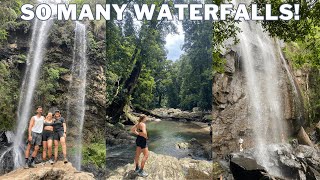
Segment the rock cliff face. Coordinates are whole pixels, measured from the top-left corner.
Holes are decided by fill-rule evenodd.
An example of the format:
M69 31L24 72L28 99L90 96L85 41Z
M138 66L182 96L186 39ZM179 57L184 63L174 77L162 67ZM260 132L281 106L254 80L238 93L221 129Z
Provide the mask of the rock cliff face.
M244 147L250 148L252 145L253 130L248 119L249 114L250 116L248 95L246 89L246 81L244 75L243 64L241 58L237 53L231 50L223 55L226 60L225 71L223 74L217 74L214 76L213 87L213 148L214 154L220 157L234 151L238 151L239 149L238 141L241 135L244 140ZM280 76L281 82L279 82L282 96L281 99L283 105L284 115L284 120L288 122L289 128L289 132L292 132L293 127L296 117L295 109L293 100L294 98L291 85L286 72L279 57L278 66L282 68Z
M44 113L58 109L62 110L62 116L67 117L66 109L68 98L68 90L71 79L71 73L70 71L72 63L74 32L75 24L71 22L55 22L50 31L46 52L40 74L40 78L37 89L34 95L34 101L33 106L40 105L44 107ZM87 24L88 32L87 36L88 42L87 58L88 62L88 67L86 93L86 113L84 127L84 136L89 140L104 132L105 105L106 101L105 94L105 61L103 53L105 52L105 39L103 35L104 30L99 31L101 34L97 34L93 23ZM1 63L5 64L11 78L5 80L12 92L12 101L10 105L12 117L7 117L11 122L15 122L15 116L19 99L19 91L26 65L26 59L30 44L32 24L24 23L23 24L10 30L8 40L0 48L0 59ZM16 128L11 124L8 129L3 130L13 130ZM69 131L69 137L72 138L75 132ZM72 123L67 121L70 128L72 128Z
M113 180L124 179L177 179L181 180L186 179L213 179L213 166L212 162L207 161L195 160L188 158L178 159L174 157L164 155L156 154L150 151L149 158L145 166L145 171L149 173L149 175L147 178L143 178L138 176L134 172L135 167L134 164L129 164L123 167L121 167L112 172L112 173L107 179Z
M85 180L94 180L94 178L93 174L84 172L78 171L73 167L71 163L64 164L63 162L59 162L53 165L48 164L44 165L39 165L35 168L25 169L22 168L18 169L0 177L0 179L5 180L19 179L20 180L37 180L41 179L52 180L66 180L70 179Z

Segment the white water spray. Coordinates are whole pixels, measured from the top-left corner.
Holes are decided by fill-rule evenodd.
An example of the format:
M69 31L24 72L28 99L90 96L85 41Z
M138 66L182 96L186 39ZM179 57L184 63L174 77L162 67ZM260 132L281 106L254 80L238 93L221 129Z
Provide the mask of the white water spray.
M23 152L24 148L23 142L24 134L27 126L32 112L32 107L34 107L33 100L35 89L37 85L39 78L39 74L46 50L46 45L50 29L53 23L53 18L46 21L42 21L35 19L33 26L32 37L30 43L30 49L27 58L27 65L22 84L20 91L20 97L19 101L17 117L18 117L15 135L13 147L14 160L14 164L15 168L19 168L24 160ZM65 2L60 0L43 0L37 2L42 3L46 3L50 5Z
M69 90L69 97L67 105L67 117L69 121L73 122L76 128L78 133L74 142L77 147L75 153L74 166L79 170L81 169L82 151L82 135L85 113L85 106L86 84L87 64L86 51L87 47L86 32L86 26L80 22L76 22L73 58L73 62L71 71L72 79L70 83Z
M243 65L247 88L247 93L249 101L249 121L252 126L254 134L254 146L256 150L255 157L258 163L266 168L267 171L271 174L281 176L281 170L273 164L271 163L269 154L267 150L267 144L282 142L283 138L286 136L287 128L283 117L284 111L281 98L280 87L281 82L280 78L281 64L278 58L275 43L263 30L260 24L253 21L243 21L238 24L242 31L238 36L240 42L237 49L238 53L240 54Z

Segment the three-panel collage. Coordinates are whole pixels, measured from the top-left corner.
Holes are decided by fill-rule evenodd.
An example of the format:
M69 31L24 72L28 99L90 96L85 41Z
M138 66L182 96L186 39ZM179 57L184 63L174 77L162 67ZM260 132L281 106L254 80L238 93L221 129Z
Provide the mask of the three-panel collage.
M317 0L225 0L30 0L0 0L0 180L127 180L131 179L180 180L316 180L320 178L320 22L319 16L320 4Z

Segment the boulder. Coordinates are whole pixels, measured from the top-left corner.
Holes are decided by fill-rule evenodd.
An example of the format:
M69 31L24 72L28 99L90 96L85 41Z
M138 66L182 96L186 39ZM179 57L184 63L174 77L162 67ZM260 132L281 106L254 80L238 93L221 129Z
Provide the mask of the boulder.
M191 144L184 142L180 142L182 143L177 143L176 146L177 149L188 149L190 145Z
M308 135L305 131L303 127L300 127L300 129L298 135L298 140L300 144L307 145L313 147L314 145L310 139Z
M40 179L53 180L57 179L66 180L70 179L85 180L94 180L94 178L93 174L85 172L78 171L73 167L71 163L64 164L63 162L58 162L53 165L48 164L44 165L39 165L38 164L36 168L32 168L26 169L20 168L2 176L0 176L0 180L10 180L14 179L25 180L36 180Z
M148 179L177 179L181 180L188 179L213 179L212 174L212 162L209 161L195 160L188 158L178 159L174 157L158 154L150 151L149 158L146 163L145 167L145 171L149 174L147 178L143 178L138 176L134 171L135 167L133 163L118 168L110 174L107 178L108 180L129 179L141 180Z
M246 158L244 157L235 157L237 158L232 158L230 162L230 169L232 173L235 180L239 180L256 179L269 179L267 175L267 171L261 166L257 164L257 162L253 159Z

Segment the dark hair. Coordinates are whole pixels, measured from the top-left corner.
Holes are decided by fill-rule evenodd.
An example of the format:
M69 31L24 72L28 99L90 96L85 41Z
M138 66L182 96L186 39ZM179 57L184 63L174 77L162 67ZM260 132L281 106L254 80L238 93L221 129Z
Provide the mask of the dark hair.
M36 110L39 110L37 109L42 108L42 106L37 106Z
M61 113L60 110L55 110L55 113Z
M139 118L138 122L141 122L146 118L148 117L145 115L140 115Z

